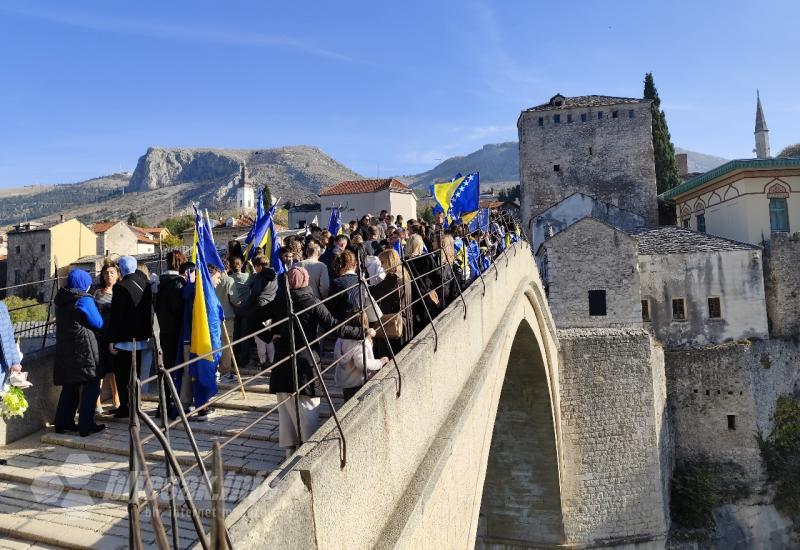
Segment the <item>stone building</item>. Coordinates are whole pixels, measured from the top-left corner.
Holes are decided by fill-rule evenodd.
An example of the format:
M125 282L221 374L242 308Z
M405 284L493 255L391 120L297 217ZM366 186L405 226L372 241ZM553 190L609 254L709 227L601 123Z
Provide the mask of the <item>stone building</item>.
M17 224L8 234L8 259L7 264L9 285L19 285L45 280L54 276L58 267L58 275L66 275L70 264L81 257L96 254L97 237L89 228L74 218L64 221L63 217L59 222L43 223L28 222ZM52 284L28 285L7 290L9 294L37 297L44 301L49 301Z
M306 227L313 223L314 219L317 220L316 224L320 227L323 222L320 203L307 203L305 204L296 204L289 208L288 213L288 225L290 229L296 229Z
M236 188L236 205L239 210L255 210L256 208L257 193L253 185L247 178L247 169L244 163L242 163L239 179Z
M589 217L585 217L544 242L538 252L542 267L541 274L554 320L558 328L636 326L642 326L639 291L640 283L637 268L637 241L626 233L602 221Z
M656 180L652 138L650 100L602 96L567 97L557 94L546 103L524 110L517 121L520 152L520 181L522 222L530 232L533 218L553 205L576 192L585 194L640 216L651 225L657 222Z
M326 228L332 207L339 207L344 224L367 214L378 215L382 209L396 216L401 214L405 220L417 218L417 201L416 196L410 188L396 179L376 179L343 181L320 192L321 214L320 223Z
M773 233L764 250L764 262L766 305L771 337L787 339L800 339L800 233L789 234L785 233Z
M640 283L642 320L654 336L668 348L714 344L748 338L767 339L768 335L761 250L756 246L720 238L673 226L664 226L635 230L632 234L638 241L638 268Z
M108 255L113 253L119 255L134 255L139 253L138 246L138 235L128 224L122 221L110 221L106 220L92 224L91 228L97 237L96 252L93 253L100 256Z

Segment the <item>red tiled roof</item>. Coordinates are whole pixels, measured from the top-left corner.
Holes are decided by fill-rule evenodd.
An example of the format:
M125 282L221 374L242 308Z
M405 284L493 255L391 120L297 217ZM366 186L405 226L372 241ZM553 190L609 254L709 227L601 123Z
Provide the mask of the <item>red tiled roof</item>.
M410 188L401 182L393 178L387 179L371 179L344 181L323 190L319 196L370 193L386 189L405 190L410 191Z
M104 221L102 222L97 222L91 225L91 230L96 234L103 234L111 228L121 222L119 221Z

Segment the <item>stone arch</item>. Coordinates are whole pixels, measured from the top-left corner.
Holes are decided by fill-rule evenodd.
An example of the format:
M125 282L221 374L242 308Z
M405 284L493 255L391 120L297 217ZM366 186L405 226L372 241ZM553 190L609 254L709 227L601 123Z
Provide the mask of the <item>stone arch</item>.
M681 206L681 218L686 218L691 216L692 211L689 206L685 203Z
M768 198L788 198L790 195L790 190L782 182L778 182L774 180L765 186L765 192Z
M483 489L476 548L489 547L496 544L557 545L564 541L564 521L562 511L557 421L552 382L553 369L541 329L541 319L534 310L533 315L524 315L509 338L511 342L507 357L507 365L497 408ZM534 292L526 293L528 299L536 310Z
M699 214L704 212L705 210L705 203L700 199L699 199L695 202L694 209L694 213Z
M722 202L722 198L715 190L711 195L708 200L708 205L709 207Z

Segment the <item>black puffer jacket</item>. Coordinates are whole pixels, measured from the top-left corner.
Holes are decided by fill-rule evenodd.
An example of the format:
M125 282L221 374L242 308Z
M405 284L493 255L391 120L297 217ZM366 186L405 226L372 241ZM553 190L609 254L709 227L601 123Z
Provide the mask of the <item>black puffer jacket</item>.
M324 305L315 296L309 286L291 290L292 305L293 311L298 312L298 321L309 342L316 338L318 326L328 331L337 325L337 321ZM297 355L298 373L298 388L314 379L313 360L320 361L315 351L311 356L306 346L300 329L295 325L294 332L295 346L299 351ZM291 360L287 360L272 370L270 377L270 393L282 392L292 393L294 389ZM275 363L291 355L291 341L288 320L275 328L274 334L279 337L275 344ZM334 333L337 337L353 339L362 339L362 331L361 327L342 326ZM284 319L288 316L286 299L284 292L280 300L275 302L274 320ZM315 396L314 384L300 392L304 395Z
M116 283L113 290L108 336L109 341L113 343L146 340L153 335L152 322L152 293L149 281L141 272L135 271Z
M54 384L60 386L66 384L77 384L92 381L98 377L98 368L100 364L100 355L97 336L94 330L90 327L85 313L78 309L78 301L83 298L93 301L90 295L75 289L61 288L54 299L56 319L56 352L53 376Z

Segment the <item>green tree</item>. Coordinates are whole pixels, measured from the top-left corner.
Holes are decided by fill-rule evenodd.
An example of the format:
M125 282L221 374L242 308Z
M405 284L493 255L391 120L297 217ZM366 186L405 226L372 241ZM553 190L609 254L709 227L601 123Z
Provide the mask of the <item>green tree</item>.
M159 227L164 227L174 236L180 237L181 233L188 228L193 226L194 222L194 216L188 214L186 215L173 217L163 220L159 223Z
M652 72L645 75L644 88L644 98L652 100L651 106L652 120L652 134L657 185L657 193L662 193L676 186L680 183L674 148L668 128L664 111L660 109L660 99L654 83Z
M797 144L790 145L786 147L777 155L779 158L794 157L800 157L800 143L795 143Z
M131 212L128 217L126 221L127 224L130 225L138 226L139 224L139 219L137 214L133 212Z
M38 302L36 299L28 299L18 296L9 296L3 300L9 312L12 323L16 323L24 321L45 321L47 317L47 306Z
M272 205L272 198L270 190L268 184L264 184L263 191L263 205L265 210L269 210Z

